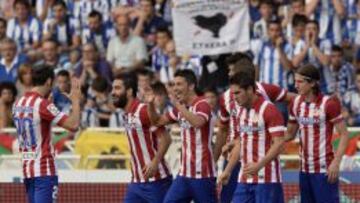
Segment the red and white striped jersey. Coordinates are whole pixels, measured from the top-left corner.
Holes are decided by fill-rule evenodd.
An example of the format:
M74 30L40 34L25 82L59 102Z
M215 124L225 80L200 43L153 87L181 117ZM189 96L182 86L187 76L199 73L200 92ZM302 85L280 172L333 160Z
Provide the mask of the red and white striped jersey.
M332 139L334 124L335 124L343 120L341 113L341 105L339 100L334 97L324 96L319 94L314 102L306 102L304 96L297 96L290 104L290 111L289 122L298 124L299 126L300 141L301 145L300 151L301 161L301 171L309 173L325 173L334 157L334 153L331 140Z
M259 95L258 98L249 110L241 107L237 116L238 121L237 125L239 132L241 149L240 154L240 159L242 166L254 162L259 162L266 154L269 150L272 144L272 137L284 136L285 130L283 118L281 114L274 105ZM243 167L240 171L238 182L245 183L279 183L282 181L280 167L279 157L276 157L258 172L258 174L253 176L247 176L243 175Z
M14 122L16 126L19 143L19 150L22 155L23 174L25 178L29 178L45 176L53 176L57 174L54 158L55 154L54 149L51 143L51 125L53 124L61 126L63 122L67 119L66 115L58 110L55 105L44 98L39 94L35 92L28 92L14 103L12 114L13 116Z
M147 109L147 105L135 99L132 103L128 112L125 113L124 123L127 133L131 154L131 160L132 182L140 183L141 182L149 182L159 180L167 177L171 175L169 168L165 160L163 158L160 162L158 168L159 169L155 176L148 179L148 180L144 178L143 170L145 166L151 163L157 152L159 143L157 135L166 128L162 127L157 128L151 125Z
M182 149L181 156L181 165L179 175L191 178L202 178L215 177L216 175L215 165L212 150L211 141L213 133L213 129L211 127L211 108L204 97L197 97L194 101L189 108L189 111L194 114L202 117L207 121L204 125L199 128L193 127L181 114L175 107L165 115L173 122L179 122L181 130Z
M224 92L220 99L220 108L219 115L220 121L224 124L228 124L229 126L229 132L228 141L230 141L234 139L234 137L238 136L238 133L236 128L234 127L236 122L236 117L239 107L237 103L234 98L234 96L230 90L229 88L226 92ZM274 102L280 102L284 100L287 94L287 90L279 87L279 86L257 82L256 84L256 88L257 94L258 94L265 98L266 100Z

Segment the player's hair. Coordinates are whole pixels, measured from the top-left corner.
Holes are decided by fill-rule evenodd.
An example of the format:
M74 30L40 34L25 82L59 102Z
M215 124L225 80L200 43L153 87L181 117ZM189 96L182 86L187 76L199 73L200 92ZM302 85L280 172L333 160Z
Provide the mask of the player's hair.
M29 10L30 10L31 6L28 0L15 0L13 4L13 8L15 9L15 8L18 4L23 5Z
M137 79L136 75L132 72L128 72L130 73L122 73L116 76L114 80L121 80L123 82L123 86L124 84L126 90L131 89L132 89L132 96L135 97L137 97L136 96L138 89L137 83Z
M41 65L34 66L32 70L32 77L33 85L36 86L41 86L45 84L48 79L50 79L54 80L55 76L54 71L55 67L43 64L39 64Z
M154 93L154 94L158 95L162 95L167 96L168 94L167 95L167 90L164 84L158 81L156 82L151 84L151 88Z
M151 80L154 76L154 75L153 71L150 70L146 68L143 68L136 70L136 75L138 76L142 75L140 76L146 76L150 78Z
M62 6L66 11L67 7L66 3L62 0L56 0L52 6L52 8L56 7L57 6Z
M309 82L315 82L315 86L313 87L313 91L316 95L317 94L320 92L320 85L319 83L321 78L320 73L318 69L318 68L311 64L307 64L302 66L296 71L296 73L305 77L305 81Z
M59 71L56 75L56 77L60 77L59 76L70 78L70 74L69 71L65 70L63 70Z
M164 25L160 26L156 29L156 34L159 33L165 33L171 40L172 38L172 34L169 29L168 26Z
M205 94L205 93L209 92L215 94L217 97L218 93L218 92L215 86L208 86L204 88L202 92Z
M252 75L247 72L239 72L237 73L231 77L230 78L230 84L233 85L238 85L240 88L245 89L249 89L247 88L252 87L255 91L255 88L256 84L255 79Z
M10 90L12 93L14 97L14 100L17 94L17 90L16 87L13 82L3 81L5 82L1 82L0 85L0 97L2 93L5 90Z
M102 18L103 18L101 13L96 10L92 10L89 14L88 17L90 18L94 18L95 17L99 18L100 22L102 22Z
M198 82L195 74L192 70L188 69L184 69L182 70L177 70L174 75L174 77L180 77L184 78L186 82L190 85L194 85L194 90L197 91Z
M97 91L98 92L107 92L109 87L108 83L106 79L100 76L96 78L93 82L91 86L93 90Z
M305 26L307 24L308 20L308 19L305 15L299 14L295 14L293 17L292 21L291 23L293 27L296 27L300 25Z
M359 76L360 74L360 69L357 69L355 74L357 75L355 76Z
M250 56L248 54L242 53L235 53L227 58L226 61L228 65L233 65L235 72L247 72L255 77L255 67Z

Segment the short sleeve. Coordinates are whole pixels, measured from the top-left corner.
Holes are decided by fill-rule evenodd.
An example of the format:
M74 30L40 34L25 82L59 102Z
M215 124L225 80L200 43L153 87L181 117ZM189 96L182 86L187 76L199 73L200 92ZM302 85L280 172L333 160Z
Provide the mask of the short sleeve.
M286 97L287 93L287 90L275 85L261 83L261 84L264 89L264 90L271 102L279 102L283 101Z
M225 99L224 95L222 95L219 101L219 110L218 114L221 122L223 124L227 124L229 122L230 116L227 110L226 111Z
M273 104L269 104L266 108L264 114L264 118L266 126L267 129L268 127L269 133L270 133L272 137L276 137L283 136L285 135L285 131L286 129L284 125L284 120L282 115Z
M294 108L294 99L292 99L289 104L288 107L289 117L288 122L290 123L294 123L298 122L296 120L294 109L293 106Z
M194 113L197 115L201 116L201 117L205 118L206 121L209 121L211 116L211 108L208 103L204 100L205 101L202 101L196 104L194 109Z
M176 122L178 119L178 110L176 108L172 108L164 115L172 122Z
M336 97L331 97L327 102L325 108L327 119L328 120L332 123L335 124L343 120L343 117L341 113L341 104L338 98Z
M40 109L39 110L40 114L40 118L53 123L53 124L61 126L63 122L67 119L67 115L62 112L60 112L56 106L52 103L46 100L43 100L40 105Z

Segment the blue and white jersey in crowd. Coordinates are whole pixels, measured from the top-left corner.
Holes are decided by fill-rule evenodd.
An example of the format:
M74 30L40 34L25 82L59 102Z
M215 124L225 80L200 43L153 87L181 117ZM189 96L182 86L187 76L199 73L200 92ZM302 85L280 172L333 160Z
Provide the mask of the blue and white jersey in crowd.
M69 57L65 55L61 56L60 55L57 63L58 64L51 66L54 67L54 71L55 75L62 70L70 71L71 69L71 64L69 60ZM45 61L43 60L38 61L35 65L35 66L43 64L45 64Z
M187 60L183 60L180 65L180 69L189 69L193 71L197 77L198 78L202 75L202 71L203 71L201 63L202 56L196 55L192 55L194 56L189 56L191 57Z
M266 40L253 40L251 43L251 49L253 53L254 57L254 62L259 68L259 81L262 82L277 85L283 88L287 88L288 84L287 79L288 75L288 71L286 71L280 62L280 56L279 52L276 47L272 45L270 41ZM282 49L289 60L292 53L290 44L286 42L283 42Z
M342 40L341 38L342 36L342 30L341 21L339 15L337 14L333 4L331 0L320 0L314 12L313 19L317 20L320 26L320 30L319 37L325 39L325 38L330 39L333 44L340 44ZM306 0L306 3L308 3L312 0ZM343 3L342 0L341 3Z
M168 57L164 52L163 50L158 47L154 47L151 52L151 59L152 63L151 68L154 72L160 72L163 66L164 67L168 65Z
M107 0L109 5L110 5L111 10L112 9L118 6L137 6L139 4L139 0Z
M18 18L13 18L8 21L7 29L6 33L8 37L13 39L17 44L18 50L20 51L27 47L29 47L35 42L40 42L42 34L42 26L40 21L36 18L30 15L26 23L25 23L22 27L17 19Z
M99 53L103 53L106 54L106 50L109 42L112 37L116 36L116 32L112 25L112 23L108 21L108 22L102 24L101 27L101 32L99 33L92 32L89 28L90 27L85 27L82 32L82 42L83 44L87 43L91 43L90 42L95 44L99 51Z
M27 61L27 57L26 56L22 54L18 54L13 60L13 61L10 66L7 67L5 64L5 60L3 57L0 61L0 82L5 82L3 81L12 82L15 84L16 81L18 76L18 70L21 65Z
M99 121L98 114L96 110L97 109L91 108L86 108L82 111L81 116L81 126L85 128L88 127L98 127L99 125Z
M254 39L268 39L267 26L266 22L262 17L261 19L255 22L253 26L251 38Z
M65 22L62 24L57 23L55 19L51 18L50 19L46 19L44 23L44 27L43 32L44 36L47 35L51 35L51 39L58 41L61 45L68 45L68 46L72 45L72 40L74 36L80 36L80 24L78 20L78 19L68 16L67 18L66 16Z
M81 0L78 9L79 10L75 12L75 17L78 18L81 24L81 27L86 27L88 24L88 15L89 15L91 11L95 10L101 13L102 14L103 22L106 22L110 20L110 8L109 4L107 0Z
M52 94L53 102L55 106L59 109L59 111L63 112L68 115L70 114L72 106L70 99L62 93L58 87L57 87L53 89Z
M343 105L348 109L351 114L356 115L360 115L360 91L354 87L353 88L347 91L342 98L343 102Z
M125 117L125 113L122 109L118 108L117 107L116 111L111 114L109 122L109 127L112 128L117 128L124 127L125 122L124 115Z
M348 90L354 87L354 76L353 78L354 72L354 68L351 64L347 62L343 62L343 63L339 71L335 72L333 66L327 67L326 68L331 70L329 71L323 71L324 73L324 78L325 82L327 85L324 93L329 94L336 93L334 92L339 93L340 96L343 96L346 92Z
M346 11L346 20L344 21L345 25L345 30L343 33L343 38L349 40L351 44L355 43L355 45L360 45L360 18L359 20L357 16L360 14L360 6L357 6L356 1L357 0L344 0L345 7Z

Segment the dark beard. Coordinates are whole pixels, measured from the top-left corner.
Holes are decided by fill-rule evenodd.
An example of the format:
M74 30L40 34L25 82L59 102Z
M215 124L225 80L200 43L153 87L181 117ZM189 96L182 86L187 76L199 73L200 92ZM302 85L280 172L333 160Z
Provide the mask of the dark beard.
M125 94L118 96L118 97L116 96L115 98L118 98L114 101L113 102L114 106L118 108L123 108L121 109L125 108L126 104L127 104L128 100Z

